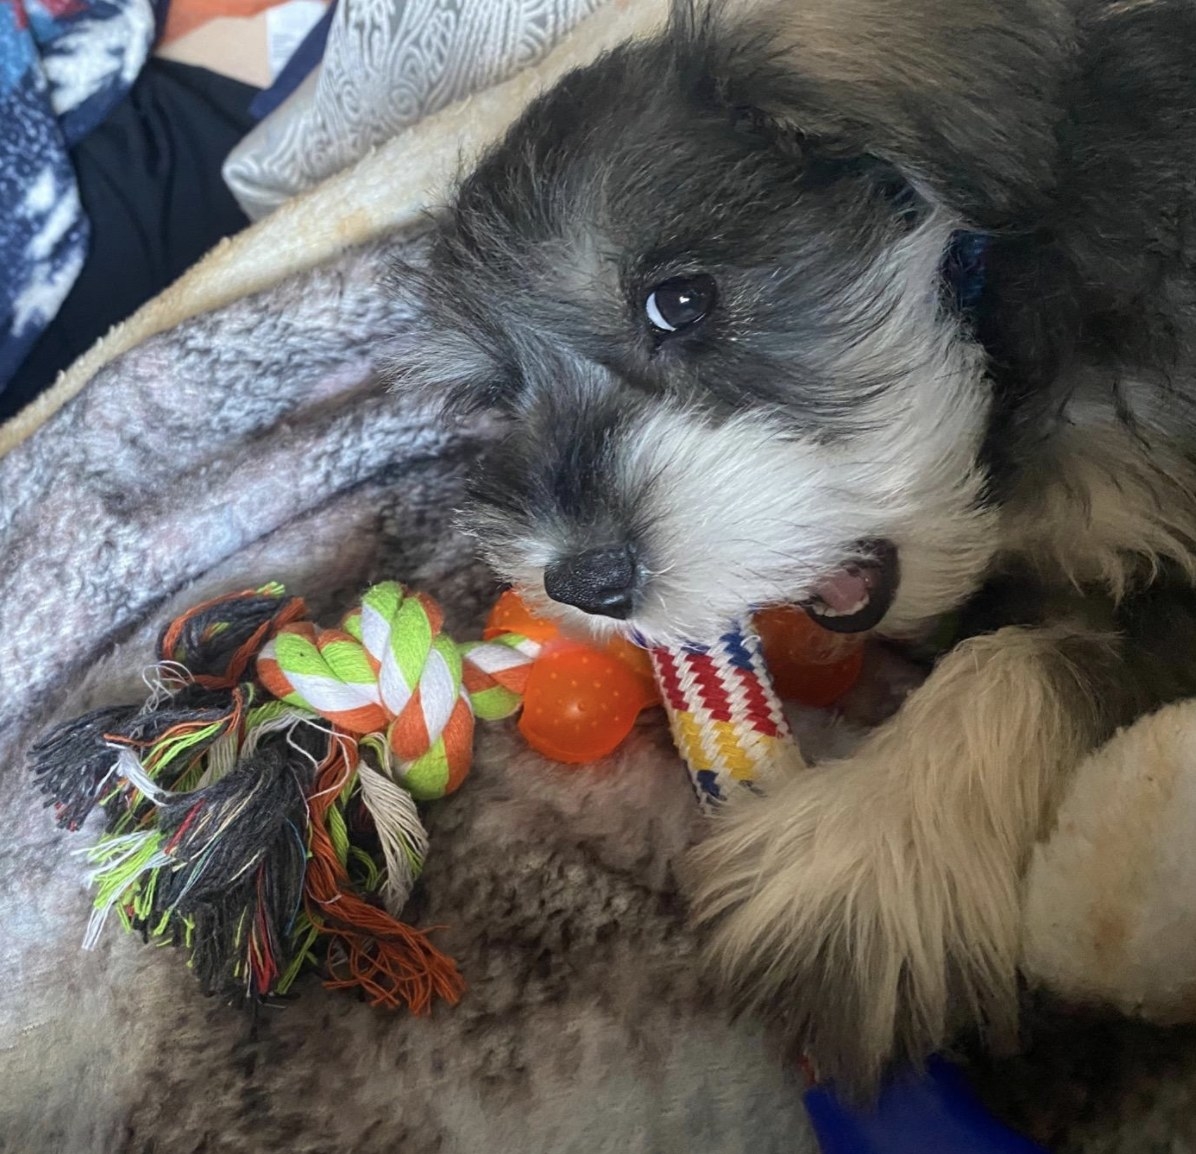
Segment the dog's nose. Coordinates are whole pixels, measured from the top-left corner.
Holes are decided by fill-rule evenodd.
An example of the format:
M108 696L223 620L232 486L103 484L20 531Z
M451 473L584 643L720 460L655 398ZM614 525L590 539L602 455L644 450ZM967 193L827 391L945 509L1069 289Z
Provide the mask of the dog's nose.
M548 596L558 602L576 607L587 613L621 619L629 617L633 610L636 578L636 566L631 550L624 546L591 549L559 560L549 565L544 571L544 585Z

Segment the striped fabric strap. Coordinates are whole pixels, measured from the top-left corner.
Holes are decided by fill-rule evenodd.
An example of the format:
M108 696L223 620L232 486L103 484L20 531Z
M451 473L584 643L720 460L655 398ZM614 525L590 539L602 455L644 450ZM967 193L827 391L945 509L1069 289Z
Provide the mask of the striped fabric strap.
M651 656L676 745L687 766L700 807L711 813L737 789L758 790L762 781L794 760L796 748L781 705L765 669L758 638L751 631L728 631L713 645L652 649Z

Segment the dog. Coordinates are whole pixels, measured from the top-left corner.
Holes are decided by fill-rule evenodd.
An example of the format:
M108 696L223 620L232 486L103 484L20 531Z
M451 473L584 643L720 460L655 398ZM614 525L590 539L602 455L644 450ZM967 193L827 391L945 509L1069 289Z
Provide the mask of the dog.
M1193 693L1196 551L1196 344L1196 8L1180 0L678 0L662 33L617 48L544 93L462 181L431 231L426 264L405 271L426 322L403 356L403 379L459 412L490 414L498 429L475 474L466 520L498 572L570 626L657 642L709 640L752 606L797 602L828 630L917 643L953 614L958 632L921 687L849 759L795 772L767 796L733 802L690 862L693 906L712 964L737 1008L759 1013L842 1087L866 1094L894 1061L918 1060L970 1026L998 1045L1017 1037L1020 880L1030 849L1047 831L1072 767L1122 725L1165 701Z

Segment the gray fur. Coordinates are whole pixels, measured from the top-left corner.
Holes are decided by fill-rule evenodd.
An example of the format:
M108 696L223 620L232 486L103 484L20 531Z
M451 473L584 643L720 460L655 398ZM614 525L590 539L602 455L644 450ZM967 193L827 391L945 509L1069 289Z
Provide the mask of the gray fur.
M459 409L497 412L503 429L477 478L469 519L494 567L573 626L666 640L707 639L751 605L814 599L821 581L884 540L897 547L902 578L879 629L898 640L923 636L944 614L962 609L972 638L910 700L920 730L898 718L848 760L729 816L697 855L697 916L712 928L710 954L735 1003L760 1012L842 1082L869 1089L892 1058L918 1058L949 1041L961 1022L1002 1035L1015 1015L1019 875L1073 766L1118 724L1196 688L1191 659L1162 664L1165 631L1191 619L1196 566L1195 253L1189 234L1196 149L1196 11L1185 1L828 0L677 3L669 30L563 78L468 175L440 224L420 286L424 346L400 375ZM545 567L617 550L637 561L618 621L547 597ZM946 305L942 269L961 230L989 236L988 277L975 322ZM665 281L713 277L718 301L691 326L662 333L649 304Z

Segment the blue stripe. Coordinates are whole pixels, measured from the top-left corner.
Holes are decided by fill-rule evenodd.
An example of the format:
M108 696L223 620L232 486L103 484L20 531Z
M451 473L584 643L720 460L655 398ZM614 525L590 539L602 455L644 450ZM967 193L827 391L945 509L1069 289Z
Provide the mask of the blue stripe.
M731 664L736 668L750 673L756 669L756 659L747 646L742 634L738 632L724 634L720 641L727 654Z

